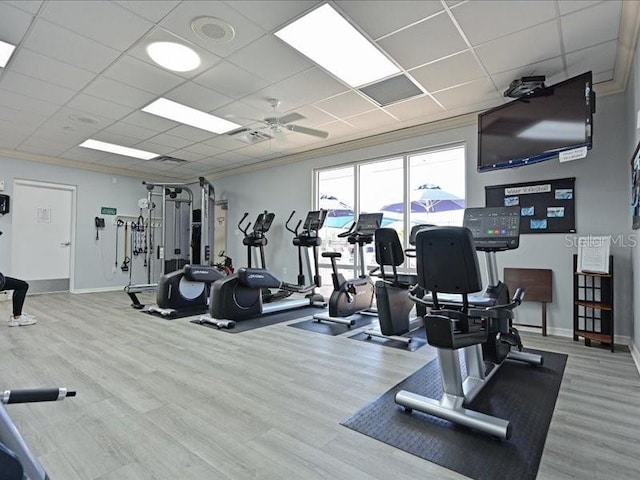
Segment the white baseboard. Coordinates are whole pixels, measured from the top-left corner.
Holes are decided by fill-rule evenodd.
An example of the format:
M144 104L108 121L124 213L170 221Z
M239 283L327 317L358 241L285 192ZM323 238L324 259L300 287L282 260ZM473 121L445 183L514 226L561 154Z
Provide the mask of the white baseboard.
M109 286L107 287L88 288L82 289L73 289L70 293L76 294L93 293L97 293L113 291L123 291L125 286Z
M630 351L635 364L638 371L640 374L640 352L637 347L633 341L631 341L629 345Z

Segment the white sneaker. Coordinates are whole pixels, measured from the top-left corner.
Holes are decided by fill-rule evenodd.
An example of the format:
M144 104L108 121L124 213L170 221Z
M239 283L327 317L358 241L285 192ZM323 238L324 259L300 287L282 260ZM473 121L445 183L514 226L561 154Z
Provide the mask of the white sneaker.
M32 316L28 316L23 313L20 317L16 318L11 316L8 322L8 327L33 325L33 324L37 323L36 319Z

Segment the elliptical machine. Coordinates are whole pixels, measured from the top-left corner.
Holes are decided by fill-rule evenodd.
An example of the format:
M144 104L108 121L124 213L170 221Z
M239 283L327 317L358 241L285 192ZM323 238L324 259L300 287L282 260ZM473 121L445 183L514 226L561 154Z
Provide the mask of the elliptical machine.
M350 329L356 322L355 314L376 316L376 312L370 311L373 300L374 292L374 285L365 267L364 246L373 242L375 232L381 225L383 213L362 213L348 231L338 235L339 238L347 238L349 244L357 246L358 257L355 258L360 267L360 273L358 277L347 280L338 272L337 259L342 257L340 252L323 252L322 257L330 259L332 266L332 280L334 289L329 300L329 314L317 314L312 317L319 322L325 321L347 325Z
M482 290L482 284L476 250L486 251L490 287L499 287L501 283L497 277L496 252L519 247L519 208L500 207L465 209L464 227L434 227L418 232L416 243L418 261L417 265L419 286L432 294L422 297L411 294L411 299L432 310L424 318L428 343L437 348L444 393L439 401L406 391L396 393L395 402L410 412L414 409L504 439L510 438L512 431L509 421L464 408L477 396L506 359L520 361L536 366L543 365L543 358L539 355L523 352L519 336L511 326L513 311L522 301L524 290L518 289L511 300L500 304L500 297L509 296L505 288L500 288L500 296L493 297L495 289L488 289L488 296L477 296L481 303L474 306L470 293ZM458 352L463 349L467 375L463 377ZM455 304L452 299L445 299L447 294L457 294L461 302Z
M200 317L197 322L204 325L211 325L221 328L233 328L236 322L262 315L311 306L315 307L324 308L326 303L323 297L315 292L315 288L320 286L317 257L317 249L321 242L318 232L323 226L326 215L326 210L310 211L305 220L302 232L297 233L300 221L296 229L288 229L296 234L292 242L299 248L299 261L304 250L308 253L309 248L313 249L315 259L315 274L311 272L310 262L306 262L309 266L309 279L313 278L315 282L305 285L306 277L300 270L298 277L298 284L293 284L281 281L265 268L240 268L235 274L214 283L211 290L210 314ZM304 298L293 298L265 304L263 299L262 290L271 288L278 289L286 292L304 294ZM302 268L302 260L298 265Z

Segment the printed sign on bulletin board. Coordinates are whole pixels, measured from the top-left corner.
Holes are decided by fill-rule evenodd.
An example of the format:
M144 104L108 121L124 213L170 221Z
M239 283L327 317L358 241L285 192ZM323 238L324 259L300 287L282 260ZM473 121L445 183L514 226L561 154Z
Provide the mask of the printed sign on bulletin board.
M519 206L521 218L520 225L520 233L575 233L575 178L558 179L505 185L489 186L485 187L486 207L511 206Z

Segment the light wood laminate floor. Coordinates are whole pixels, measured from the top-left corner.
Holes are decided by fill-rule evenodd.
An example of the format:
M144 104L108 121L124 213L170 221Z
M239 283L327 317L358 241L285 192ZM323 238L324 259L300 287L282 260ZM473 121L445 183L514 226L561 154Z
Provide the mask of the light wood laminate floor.
M459 479L463 476L342 427L339 423L435 357L435 351L427 345L414 353L351 340L343 336L331 337L278 325L233 335L190 324L187 319L167 321L132 310L124 292L92 294L54 294L28 297L25 310L39 318L36 326L10 328L0 322L0 389L63 385L78 390L78 396L58 403L7 406L8 411L54 480L239 479ZM571 339L524 334L525 346L570 354L539 471L538 479L640 479L640 377L629 352L584 347ZM0 303L0 317L8 318L10 302Z

